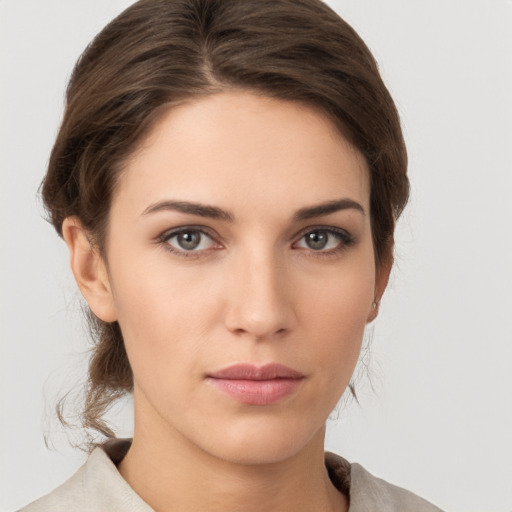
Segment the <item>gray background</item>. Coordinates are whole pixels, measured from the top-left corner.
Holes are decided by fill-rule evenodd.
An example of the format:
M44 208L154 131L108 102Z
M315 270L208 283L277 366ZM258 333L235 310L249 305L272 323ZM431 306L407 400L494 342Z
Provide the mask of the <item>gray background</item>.
M328 448L364 465L373 473L416 492L450 511L512 511L512 273L511 269L512 241L512 2L508 0L333 0L329 3L355 27L373 50L401 113L410 155L411 203L398 228L397 262L379 317L374 324L370 366L371 383L364 375L360 383L361 407L351 404L329 423ZM85 374L88 344L81 327L79 298L67 262L65 246L43 220L36 194L62 112L64 87L76 58L96 32L130 2L119 0L3 0L0 4L0 106L1 308L0 509L7 512L51 490L79 466L86 455L67 446L66 434L58 426L52 411L56 398L72 388ZM130 408L118 411L122 434L130 434ZM46 450L42 432L47 431L56 450Z

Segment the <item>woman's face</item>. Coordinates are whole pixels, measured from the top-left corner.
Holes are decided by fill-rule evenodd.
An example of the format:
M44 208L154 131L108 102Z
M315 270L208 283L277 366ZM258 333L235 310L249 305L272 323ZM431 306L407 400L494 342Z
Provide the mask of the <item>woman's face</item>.
M350 146L327 117L310 107L242 92L228 92L200 98L170 109L122 172L111 210L107 244L109 305L95 311L100 317L119 320L134 376L136 430L176 436L207 452L227 460L252 463L279 461L298 452L316 439L323 438L324 423L347 386L358 357L365 324L373 317L372 303L378 291L369 210L369 175L363 157Z

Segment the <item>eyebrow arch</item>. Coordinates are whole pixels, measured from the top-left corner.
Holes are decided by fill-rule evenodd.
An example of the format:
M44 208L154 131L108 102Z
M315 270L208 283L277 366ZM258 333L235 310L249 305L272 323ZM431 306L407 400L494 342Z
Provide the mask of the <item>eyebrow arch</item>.
M142 215L146 215L164 210L177 211L182 213L195 215L208 218L222 220L230 222L234 221L234 216L222 209L214 206L205 205L198 203L184 201L164 200L151 205L143 211Z
M351 199L345 198L343 199L330 201L310 207L303 208L297 211L294 217L294 221L300 221L331 214L341 210L350 209L354 209L364 215L366 214L362 205Z

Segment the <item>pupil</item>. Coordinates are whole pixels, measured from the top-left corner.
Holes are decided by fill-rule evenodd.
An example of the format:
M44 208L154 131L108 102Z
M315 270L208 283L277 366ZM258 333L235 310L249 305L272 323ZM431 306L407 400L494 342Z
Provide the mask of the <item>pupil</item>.
M180 246L184 249L189 250L195 249L199 245L200 241L200 234L197 232L183 232L178 235L178 242Z
M323 249L327 244L328 236L326 232L322 231L316 231L318 232L313 232L306 235L306 242L308 246L312 249L317 250Z

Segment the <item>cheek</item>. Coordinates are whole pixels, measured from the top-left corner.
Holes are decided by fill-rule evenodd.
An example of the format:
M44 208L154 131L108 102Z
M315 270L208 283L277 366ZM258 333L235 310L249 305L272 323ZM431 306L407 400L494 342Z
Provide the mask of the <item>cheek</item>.
M146 258L143 265L138 264L134 253L130 258L119 259L112 277L115 304L127 351L135 376L139 374L138 369L142 370L140 377L149 372L157 374L160 368L179 370L199 353L207 338L206 334L211 329L212 323L218 315L214 298L211 293L205 293L205 287L200 285L200 280L190 272L178 272L170 267L161 264L162 254L153 259ZM169 371L169 375L176 373Z
M375 271L373 258L369 251L361 250L340 266L334 266L331 272L318 275L316 279L310 278L302 284L302 314L310 318L312 324L315 318L319 328L336 333L349 333L355 330L361 332L366 324L367 318L375 294Z
M308 296L304 303L303 317L307 319L307 330L306 339L314 340L314 348L310 355L321 370L322 385L328 394L342 394L349 381L358 359L364 332L374 295L375 275L372 260L368 259L367 265L358 263L344 269L343 273L319 283ZM339 396L333 398L335 403Z

